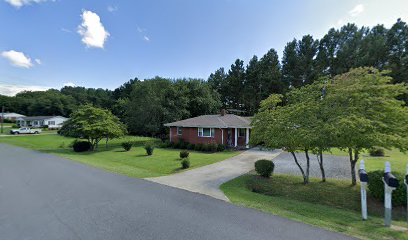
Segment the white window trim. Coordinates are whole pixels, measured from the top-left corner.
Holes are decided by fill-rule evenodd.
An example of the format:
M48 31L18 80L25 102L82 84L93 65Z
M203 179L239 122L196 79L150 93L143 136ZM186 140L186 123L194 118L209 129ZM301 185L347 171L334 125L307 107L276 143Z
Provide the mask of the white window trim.
M177 134L178 136L182 135L182 127L178 127L176 128ZM179 133L179 130L181 130L181 133Z
M213 128L207 128L205 129L210 129L210 136L205 136L203 135L204 131L202 130L205 128L197 128L198 130L198 137L200 137L213 138L215 135L215 129ZM200 134L201 132L201 136Z
M243 135L240 135L240 131L241 133L242 129L247 130L244 128L238 128L238 137L245 137L246 136L246 132L245 130Z

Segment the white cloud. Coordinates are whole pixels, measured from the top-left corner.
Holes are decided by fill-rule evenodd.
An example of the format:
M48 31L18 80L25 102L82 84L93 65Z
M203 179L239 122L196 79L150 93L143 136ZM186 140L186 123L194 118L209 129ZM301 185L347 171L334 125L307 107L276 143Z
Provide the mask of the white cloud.
M39 65L43 64L41 63L43 62L39 59L35 59L35 62Z
M33 3L39 3L48 1L46 0L5 0L5 2L6 2L13 6L17 8L19 8L25 5L29 5Z
M64 87L76 87L77 85L75 83L71 82L66 82L68 83L64 83L63 86Z
M72 31L66 28L61 28L61 31L68 33L72 33Z
M24 53L12 50L8 51L3 51L1 54L1 56L9 61L11 65L22 68L29 68L33 66L33 65L30 58L24 54Z
M150 40L151 39L147 36L145 36L143 37L145 41L149 42Z
M0 83L0 94L3 95L9 96L13 96L18 93L24 91L45 91L51 88L47 87L41 86L36 86L18 85L14 84Z
M83 11L82 16L81 14L82 19L82 23L78 27L78 32L82 37L82 42L88 47L103 48L104 46L105 41L106 41L110 34L106 31L100 20L100 17L95 13L91 11Z
M107 8L107 9L109 12L113 12L118 11L118 7L117 6L113 6L109 5Z
M353 9L349 11L349 15L353 17L355 17L361 14L364 10L364 6L363 4L359 4L357 5L353 8Z

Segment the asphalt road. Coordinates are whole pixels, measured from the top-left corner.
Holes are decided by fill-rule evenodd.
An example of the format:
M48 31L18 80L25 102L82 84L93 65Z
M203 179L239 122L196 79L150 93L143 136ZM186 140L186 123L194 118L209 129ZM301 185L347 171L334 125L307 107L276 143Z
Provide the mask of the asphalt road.
M0 144L0 239L9 240L36 239L40 240L75 239L99 240L108 239L170 239L220 239L224 240L254 239L350 239L345 236L300 223L267 214L251 209L240 207L206 196L166 186L140 179L134 179L106 172L58 157L12 146Z

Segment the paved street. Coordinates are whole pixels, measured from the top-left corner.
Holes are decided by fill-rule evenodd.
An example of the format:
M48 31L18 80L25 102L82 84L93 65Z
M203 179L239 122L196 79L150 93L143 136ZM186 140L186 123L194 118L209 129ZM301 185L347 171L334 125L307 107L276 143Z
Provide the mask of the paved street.
M250 209L235 206L229 203L206 196L166 186L140 179L134 179L106 172L58 157L12 146L0 144L0 239L11 240L32 239L36 240L75 239L147 239L218 239L222 240L233 239L350 239L345 236Z

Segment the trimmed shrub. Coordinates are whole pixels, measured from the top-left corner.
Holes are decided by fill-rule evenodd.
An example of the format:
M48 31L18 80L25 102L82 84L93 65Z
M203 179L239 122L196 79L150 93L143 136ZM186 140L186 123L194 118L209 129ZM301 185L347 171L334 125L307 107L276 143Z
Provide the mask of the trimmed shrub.
M208 151L211 152L216 152L218 148L218 144L214 143L210 143L209 145L208 143Z
M154 147L150 144L146 144L144 147L145 151L146 149L146 154L150 156L151 155L153 155Z
M20 126L16 124L14 124L13 123L12 128L19 128Z
M202 144L201 147L201 151L206 152L210 151L209 150L209 145L207 144Z
M384 173L381 169L376 171L368 172L368 176L369 180L368 185L368 189L372 197L382 202L384 201L384 184L382 180ZM395 190L393 191L392 196L392 204L393 206L397 206L406 205L406 187L404 183L403 184L404 175L398 172L394 172L392 173L399 181L399 187Z
M186 169L190 167L190 161L186 158L182 160L181 163L181 167L182 169Z
M190 143L187 145L187 149L190 150L194 150L195 149L195 145Z
M181 138L178 142L178 148L183 149L187 149L187 145L189 144L182 139Z
M194 150L197 151L202 151L203 147L203 145L201 144L195 144Z
M385 156L385 152L383 148L378 148L376 147L369 150L369 155L372 156L381 157Z
M190 157L189 156L189 151L185 150L184 150L180 152L180 158L182 159Z
M255 162L255 169L258 174L263 177L269 178L272 174L274 170L274 164L273 162L269 160L266 160L262 159L264 160L259 160Z
M218 144L217 149L218 152L221 152L225 150L226 148L226 146L222 144Z
M126 151L130 151L133 145L134 144L130 141L126 141L128 142L122 142L121 145L124 149Z
M89 151L91 148L91 144L87 141L78 141L76 139L72 145L74 151L77 152L82 152Z

